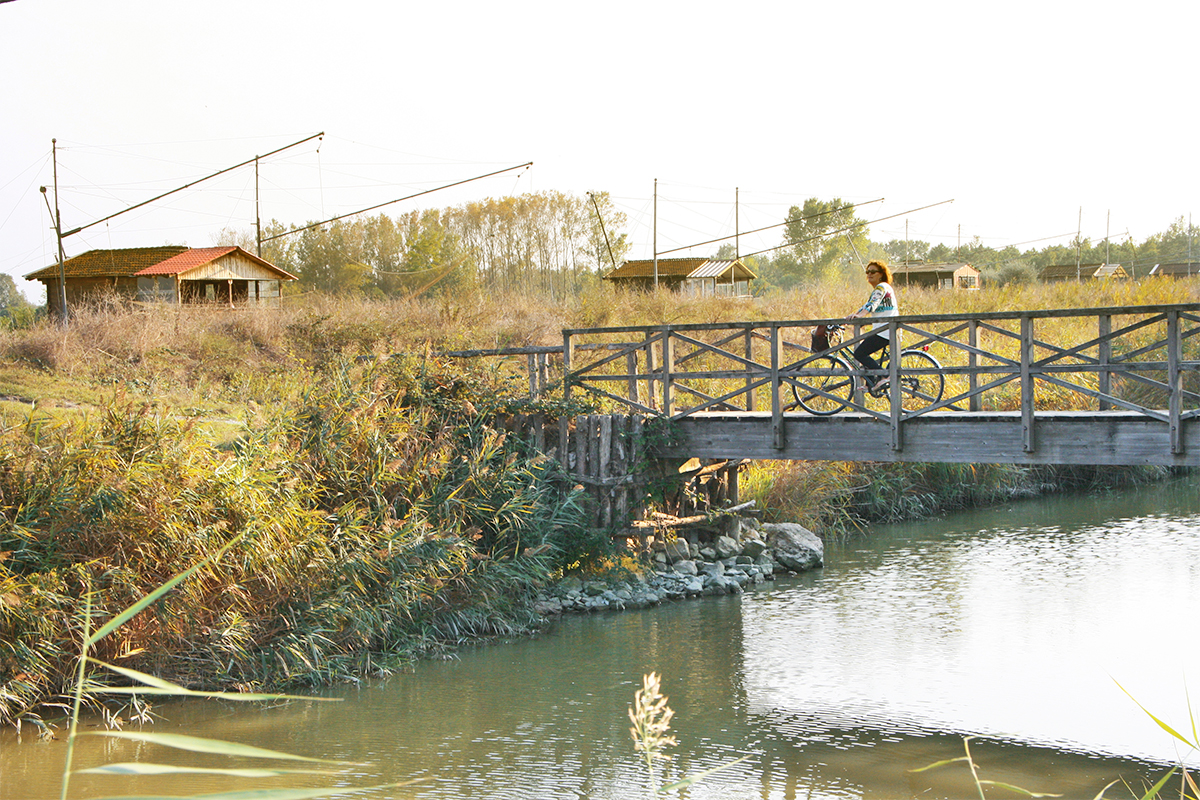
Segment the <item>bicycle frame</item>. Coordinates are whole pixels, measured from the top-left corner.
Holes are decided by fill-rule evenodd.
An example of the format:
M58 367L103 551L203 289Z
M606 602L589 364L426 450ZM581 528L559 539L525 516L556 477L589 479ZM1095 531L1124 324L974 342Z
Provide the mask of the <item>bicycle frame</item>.
M873 375L883 374L875 382L877 388L865 390L871 398L888 398L889 408L896 402L902 411L915 412L939 402L944 391L945 380L942 365L924 348L900 349L897 387L891 384L891 358L893 343L889 341L880 353L880 370L869 370L852 357L850 347L870 336L869 331L847 342L841 342L807 362L806 367L815 371L812 375L791 382L793 395L798 405L810 413L823 416L835 414L848 407L875 415L879 414L867 407L860 384Z

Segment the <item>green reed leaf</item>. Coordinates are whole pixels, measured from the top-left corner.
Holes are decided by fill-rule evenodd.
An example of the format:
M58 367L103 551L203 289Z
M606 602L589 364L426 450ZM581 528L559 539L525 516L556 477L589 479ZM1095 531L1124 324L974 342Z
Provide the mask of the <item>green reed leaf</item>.
M1140 800L1151 800L1158 797L1160 792L1167 782L1175 773L1178 767L1172 767L1155 785L1140 798Z
M985 785L998 787L1015 793L1030 797L1038 798L1061 797L1061 794L1045 793L1036 793L1017 786L1001 782L981 779L979 783Z
M340 701L340 698L332 698L266 693L211 692L191 690L157 677L133 669L112 665L89 657L90 662L112 670L145 685L141 687L112 687L90 681L85 688L88 694L148 695L173 695L239 701L310 700L317 701Z
M350 762L301 756L232 742L175 734L165 734L138 732L110 731L96 731L84 735L102 736L150 743L187 751L231 756L255 758L265 758L339 764L350 764L355 762Z
M1118 687L1146 713L1159 727L1172 736L1182 742L1190 746L1195 747L1198 743L1189 740L1168 724L1157 717L1147 709L1135 698L1118 682L1114 680Z
M343 787L320 789L269 789L245 790L185 796L158 795L118 796L103 797L97 800L309 800L338 795L346 795L406 786L426 779L417 779L412 781L355 788Z
M686 787L703 779L717 772L724 770L750 758L750 756L744 756L734 760L702 772L688 777L680 781L657 789L655 793L663 793Z
M342 773L329 770L296 769L240 768L209 768L178 766L166 764L133 762L118 762L88 769L76 770L76 774L137 775L194 774L216 775L249 778L260 778L299 774L318 775L337 775Z
M917 773L926 771L955 763L970 762L969 757L959 757L957 758L944 760L933 763L920 768L908 770L908 772Z

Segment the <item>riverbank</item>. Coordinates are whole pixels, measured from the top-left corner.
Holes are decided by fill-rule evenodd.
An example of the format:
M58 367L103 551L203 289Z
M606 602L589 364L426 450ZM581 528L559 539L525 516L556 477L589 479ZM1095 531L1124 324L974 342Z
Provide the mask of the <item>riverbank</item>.
M705 541L682 534L668 539L660 537L653 542L650 569L625 570L623 574L586 578L568 575L538 594L533 606L538 615L549 617L565 613L585 613L647 608L668 601L699 597L742 593L746 587L772 580L776 575L797 573L824 566L824 545L821 539L800 525L785 523L760 524L755 517L731 516L725 518L725 533Z
M0 725L44 724L41 713L62 703L76 671L77 644L85 635L85 598L90 598L92 619L108 619L175 576L202 564L203 571L99 644L92 657L162 677L195 690L274 691L312 688L405 670L417 659L494 635L520 635L538 626L556 602L561 612L618 607L733 591L780 573L814 566L821 538L805 531L810 553L789 563L767 524L742 523L712 540L655 537L654 564L642 580L605 588L594 583L606 564L621 560L610 531L586 528L576 480L526 442L489 427L488 419L513 411L513 401L481 377L412 356L371 365L345 360L329 363L292 405L245 419L239 439L226 445L173 409L112 402L98 414L59 418L37 413L6 421L0 432L0 499ZM912 491L939 468L830 465L823 472L857 477L860 495ZM845 494L831 481L824 487L792 488L845 514ZM537 601L538 594L566 575L565 589ZM807 530L836 536L834 526L804 525Z
M615 559L612 531L585 528L575 478L531 446L488 425L498 415L521 413L566 417L592 409L582 397L569 405L553 392L529 402L528 388L507 365L441 362L413 337L442 346L466 343L463 330L429 334L441 318L430 306L360 305L348 311L319 306L260 316L206 308L78 309L70 325L4 332L0 408L0 725L38 724L42 712L64 702L89 619L108 619L178 574L203 564L202 571L104 642L94 657L200 689L271 691L310 688L408 669L413 660L489 636L520 634L540 624L533 599L564 575L580 576L579 597L601 597L583 586ZM768 522L796 522L824 537L861 532L876 521L919 516L1053 486L1075 473L1080 482L1109 482L1123 470L1038 470L970 465L768 464L746 473L741 495L757 500ZM655 598L713 592L778 573L771 567L690 554L644 574ZM681 314L732 317L746 309L683 303ZM356 356L406 350L416 354L368 361ZM547 329L561 330L563 320L547 318Z

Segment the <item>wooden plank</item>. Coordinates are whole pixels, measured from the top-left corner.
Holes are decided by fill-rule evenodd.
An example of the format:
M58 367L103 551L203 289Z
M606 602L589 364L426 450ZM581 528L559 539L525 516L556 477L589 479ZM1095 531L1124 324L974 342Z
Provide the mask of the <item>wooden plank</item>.
M1181 312L1200 312L1200 303L1183 303L1146 306L1129 306L1040 310L1034 311L1006 311L959 314L906 315L889 318L905 326L917 324L944 322L957 323L972 319L980 321L1018 321L1027 315L1037 319L1055 319L1075 317L1092 317L1104 314L1131 316L1142 314L1161 314L1169 310ZM768 329L773 326L809 329L819 324L846 324L854 321L841 317L818 319L753 322L695 323L672 325L673 330L684 331L727 330L734 327L744 327L748 329ZM661 332L662 325L650 326L619 326L599 328L570 329L564 332L580 335L627 333Z
M629 425L629 446L628 450L629 468L631 472L636 472L643 457L643 427L644 421L642 417L633 417ZM642 489L641 485L634 485L628 489L629 495L629 517L642 517L644 512Z
M599 418L598 443L598 460L596 466L596 476L602 480L607 480L615 476L611 470L613 441L612 433L613 421L613 415L604 415ZM610 527L613 523L612 491L601 486L600 499L601 527Z
M656 451L656 456L672 458L732 458L831 461L892 461L974 463L1200 466L1200 426L1186 424L1182 429L1182 452L1172 454L1169 426L1131 412L1041 412L1038 418L1038 449L1026 451L1020 412L984 412L977 414L937 414L908 419L905 424L905 448L898 452L891 448L890 426L865 415L844 413L826 418L785 414L785 448L775 449L770 414L712 414L686 418L674 423L675 445Z

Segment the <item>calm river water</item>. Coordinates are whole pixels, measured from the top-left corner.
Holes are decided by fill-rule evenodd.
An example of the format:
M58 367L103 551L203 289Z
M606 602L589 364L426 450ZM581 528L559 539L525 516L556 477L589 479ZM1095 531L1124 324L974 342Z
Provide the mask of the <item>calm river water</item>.
M748 756L677 795L700 799L964 798L975 794L964 764L918 773L914 769L962 755L966 735L984 778L1089 800L1116 778L1136 786L1163 773L1161 765L1186 756L1117 686L1180 730L1189 730L1186 681L1200 663L1200 483L1190 480L1103 496L1023 501L1002 508L887 528L827 548L825 569L733 597L681 602L646 611L561 619L540 637L465 650L454 660L420 663L414 673L324 693L343 703L302 702L266 709L204 703L163 705L153 730L217 737L306 755L364 763L336 779L286 778L269 786L368 786L423 776L423 783L362 796L408 798L592 798L600 800L646 797L648 781L629 739L626 710L646 671L663 674L679 744L658 777L660 784ZM57 798L65 742L40 743L27 729L23 737L0 732L0 800ZM121 778L80 775L72 780L71 797L217 792L235 786L219 778ZM220 766L216 757L174 753L150 746L86 736L76 754L77 767L130 759ZM1131 797L1119 783L1105 797Z

